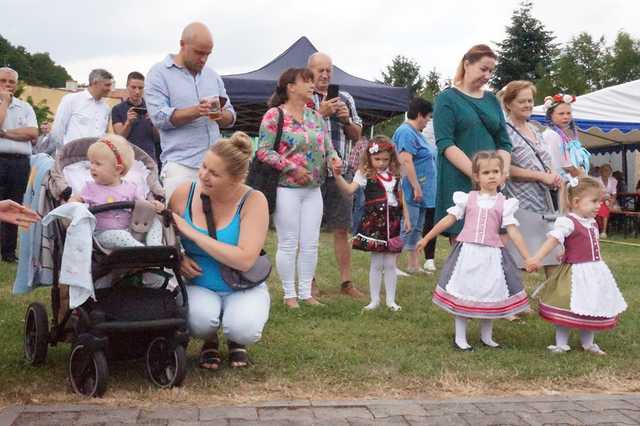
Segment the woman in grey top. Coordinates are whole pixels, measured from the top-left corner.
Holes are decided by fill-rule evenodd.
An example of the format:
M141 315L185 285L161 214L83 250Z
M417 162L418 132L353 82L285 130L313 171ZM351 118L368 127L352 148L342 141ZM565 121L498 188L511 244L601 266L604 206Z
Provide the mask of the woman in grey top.
M551 158L544 145L541 133L529 120L532 112L536 90L534 84L528 81L512 81L502 89L502 104L507 116L507 129L512 145L512 159L509 179L504 190L507 196L518 198L520 205L516 217L520 223L520 229L529 250L534 251L546 240L546 227L553 223L544 219L543 215L551 216L555 211L553 204L551 191L559 189L561 182L560 176L551 170ZM544 259L545 271L549 272L547 266L559 265L558 252L553 252ZM523 260L513 245L509 243L508 247L518 266L522 268Z

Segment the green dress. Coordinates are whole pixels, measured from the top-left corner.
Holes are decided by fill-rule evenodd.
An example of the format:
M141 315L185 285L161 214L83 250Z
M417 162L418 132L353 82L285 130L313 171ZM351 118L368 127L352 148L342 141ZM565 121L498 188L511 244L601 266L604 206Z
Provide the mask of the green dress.
M444 155L446 149L454 145L460 149L471 159L476 152L484 150L492 151L499 150L511 152L511 142L506 129L505 118L499 103L495 95L486 90L482 98L473 98L454 88L447 88L436 98L434 113L434 129L438 154L437 165L438 169L435 214L434 220L437 221L447 215L447 209L453 205L453 193L458 190L467 193L472 189L472 182L467 176L456 168ZM460 220L446 232L450 235L457 235L462 229L464 221Z

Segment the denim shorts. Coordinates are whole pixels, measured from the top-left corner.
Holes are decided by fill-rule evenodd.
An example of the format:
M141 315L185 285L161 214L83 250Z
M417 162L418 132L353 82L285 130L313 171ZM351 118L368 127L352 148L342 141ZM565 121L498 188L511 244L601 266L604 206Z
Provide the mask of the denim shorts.
M404 207L408 209L409 217L411 224L411 230L408 234L404 230L404 223L401 224L402 239L404 240L404 251L408 251L415 250L418 241L422 238L426 209L425 207L420 207L405 203Z

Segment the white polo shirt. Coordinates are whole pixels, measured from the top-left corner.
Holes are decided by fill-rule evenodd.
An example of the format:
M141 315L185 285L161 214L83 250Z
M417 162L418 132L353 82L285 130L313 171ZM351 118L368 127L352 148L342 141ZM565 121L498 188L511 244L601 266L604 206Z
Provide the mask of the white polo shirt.
M63 145L78 138L91 137L100 137L106 133L109 121L110 112L110 108L104 99L96 100L87 89L83 91L66 95L62 99L55 116L53 127L51 133L56 141L61 141Z
M4 121L0 125L3 130L10 130L22 128L38 128L35 112L30 104L13 96L11 103L8 108ZM17 154L32 155L32 146L31 142L24 142L0 137L0 153L7 154Z

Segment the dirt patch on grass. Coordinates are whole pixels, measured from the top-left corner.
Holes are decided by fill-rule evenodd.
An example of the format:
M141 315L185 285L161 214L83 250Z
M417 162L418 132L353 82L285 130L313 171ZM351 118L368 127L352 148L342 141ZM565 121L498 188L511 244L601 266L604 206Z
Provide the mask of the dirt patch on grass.
M467 379L446 371L436 380L422 380L418 378L398 378L392 383L337 383L318 379L311 382L297 383L273 380L257 383L244 383L224 378L215 384L200 380L186 384L183 388L160 390L149 386L137 390L123 389L114 384L101 399L90 399L81 398L67 391L60 392L58 388L48 393L46 389L25 387L13 392L0 395L0 406L15 404L43 404L66 403L117 406L155 407L159 405L186 406L249 405L266 401L303 400L356 400L379 399L448 399L464 397L519 396L581 394L615 394L640 392L640 383L637 376L615 377L605 369L579 378L571 379L547 379L528 382L506 381L495 382Z

